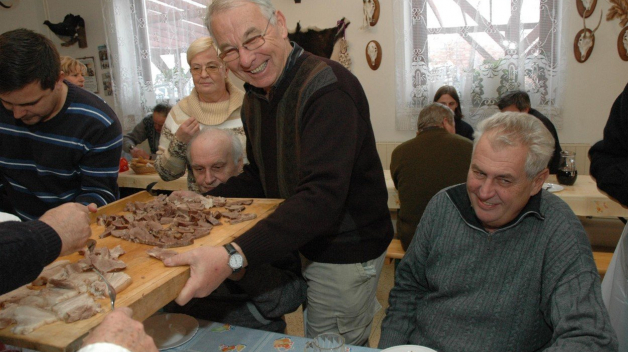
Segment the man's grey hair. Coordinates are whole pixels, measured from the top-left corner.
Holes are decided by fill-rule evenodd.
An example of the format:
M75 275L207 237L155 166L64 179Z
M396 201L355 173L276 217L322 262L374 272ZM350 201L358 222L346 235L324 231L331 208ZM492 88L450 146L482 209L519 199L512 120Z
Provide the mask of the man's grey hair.
M511 91L506 93L501 96L497 104L498 108L502 110L512 105L516 106L517 110L522 111L526 109L531 109L531 104L529 96L525 91L517 90L519 91Z
M440 126L446 119L453 127L454 123L454 114L452 110L443 104L434 102L424 107L419 114L417 123L417 127L419 131L427 127L434 126Z
M523 146L528 148L528 154L526 158L525 169L527 175L529 179L533 178L540 172L547 167L549 161L553 154L555 141L553 137L547 128L543 125L541 121L535 117L526 113L516 112L500 112L480 122L477 126L474 135L474 151L482 135L486 134L492 147L499 150L505 147Z
M191 152L191 147L198 138L203 137L210 139L222 137L226 137L231 143L232 150L232 155L234 163L237 164L240 159L243 158L243 147L242 143L238 137L232 131L224 129L213 128L209 128L201 131L195 134L189 142L188 145L186 155L188 164L192 165Z
M215 37L212 31L211 26L211 20L212 16L220 12L250 3L257 5L266 19L270 18L276 11L273 5L270 0L214 0L208 7L205 19L205 25L209 32L210 36ZM270 21L271 25L276 25L277 18L273 17Z

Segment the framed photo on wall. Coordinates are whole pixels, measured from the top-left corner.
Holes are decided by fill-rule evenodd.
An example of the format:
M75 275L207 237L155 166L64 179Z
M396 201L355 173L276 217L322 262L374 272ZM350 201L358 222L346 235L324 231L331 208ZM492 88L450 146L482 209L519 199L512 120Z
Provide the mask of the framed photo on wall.
M86 71L84 76L85 80L84 85L84 89L94 93L99 93L96 71L95 61L94 57L84 57L82 58L77 58L77 62L78 61L82 63L86 66Z

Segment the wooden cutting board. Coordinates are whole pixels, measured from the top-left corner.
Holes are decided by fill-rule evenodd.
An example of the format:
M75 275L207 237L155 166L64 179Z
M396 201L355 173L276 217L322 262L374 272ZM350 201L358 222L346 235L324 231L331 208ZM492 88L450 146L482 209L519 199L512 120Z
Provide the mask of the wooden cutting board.
M127 268L123 271L133 278L133 284L117 295L116 307L128 306L133 309L133 318L142 321L176 298L190 275L189 266L169 268L164 266L162 262L148 256L146 252L151 246L129 242L111 236L100 240L98 236L104 231L104 227L96 224L96 217L101 214L121 214L128 201L148 201L153 197L144 191L120 200L99 209L98 213L92 215L92 238L97 240L96 248L105 246L111 248L120 245L127 253L119 258L126 263ZM12 325L0 331L0 342L45 352L74 351L78 350L82 343L82 338L93 328L99 324L111 309L109 298L98 300L104 311L89 319L72 323L58 322L44 326L26 335L16 335L10 332ZM230 242L252 227L259 221L271 214L283 200L277 199L255 199L251 205L247 206L243 213L257 213L257 219L233 225L227 223L213 228L208 236L195 240L194 245L170 249L181 253L205 245L221 245ZM75 262L83 257L76 253L62 258Z

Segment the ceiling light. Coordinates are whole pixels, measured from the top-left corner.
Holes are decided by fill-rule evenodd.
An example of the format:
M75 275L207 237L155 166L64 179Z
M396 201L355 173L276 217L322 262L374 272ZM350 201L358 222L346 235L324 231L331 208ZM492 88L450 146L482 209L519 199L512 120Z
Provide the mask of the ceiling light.
M200 27L204 28L206 27L197 23L192 22L187 20L181 20L184 22Z
M191 0L181 0L183 1L190 4L203 8L206 8L207 6Z
M179 11L184 11L184 10L168 4L158 0L148 0L150 1L167 7L172 8Z

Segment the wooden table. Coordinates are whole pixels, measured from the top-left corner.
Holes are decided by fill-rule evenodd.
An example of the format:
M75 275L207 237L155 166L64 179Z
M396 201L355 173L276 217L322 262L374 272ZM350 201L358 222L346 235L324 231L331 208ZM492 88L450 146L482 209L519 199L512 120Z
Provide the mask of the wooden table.
M112 248L119 244L127 252L119 258L126 263L127 268L123 271L133 278L133 284L117 295L116 307L127 306L132 307L135 320L142 321L176 298L191 274L188 266L167 268L161 261L149 257L146 252L151 246L126 241L110 236L103 239L97 238L103 231L105 227L95 224L95 217L101 214L120 214L128 201L147 201L153 197L146 192L140 192L99 209L97 214L92 214L92 238L97 240L96 248L104 246ZM0 331L0 342L45 352L73 351L77 350L88 331L99 324L111 309L107 298L98 301L104 311L88 319L68 324L61 321L40 328L27 335L16 335L10 332L12 325ZM275 199L255 199L253 203L245 208L244 213L257 213L257 219L233 225L222 222L223 225L214 227L209 235L195 240L194 245L172 249L181 253L205 245L219 245L230 242L252 227L258 222L272 213L283 200ZM60 258L75 262L83 257L76 253L69 256Z
M576 215L580 216L601 217L628 217L628 209L611 199L605 194L599 191L595 181L588 175L579 175L573 186L563 186L564 190L554 193L562 199L569 205ZM386 185L388 190L388 205L391 210L399 209L399 199L397 191L392 180L390 170L385 170ZM557 183L555 175L551 175L546 182Z
M187 173L175 180L171 181L163 181L157 173L149 174L136 174L132 169L124 172L119 173L117 182L119 187L146 189L149 184L155 182L159 182L152 188L156 190L167 190L171 191L182 190L187 190Z

